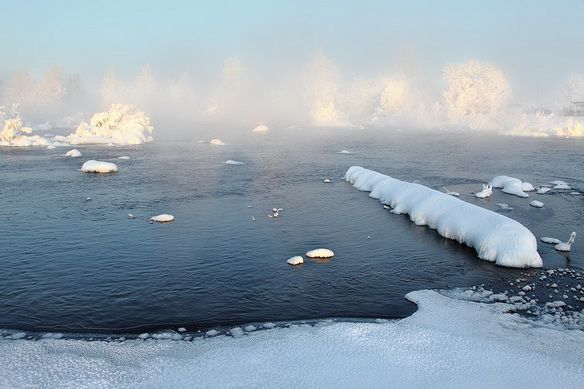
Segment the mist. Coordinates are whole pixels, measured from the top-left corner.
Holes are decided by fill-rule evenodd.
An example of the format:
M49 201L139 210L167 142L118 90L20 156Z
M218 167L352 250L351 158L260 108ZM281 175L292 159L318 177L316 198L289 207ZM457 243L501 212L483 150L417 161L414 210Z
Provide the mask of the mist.
M42 8L26 13L35 29L3 41L6 59L0 72L0 103L8 108L16 104L23 122L32 127L47 122L54 126L73 127L115 104L132 104L150 115L157 139L169 135L194 136L201 125L246 132L262 123L274 130L343 127L387 131L404 128L418 130L494 131L526 134L555 131L578 114L573 105L584 97L584 55L571 18L583 5L569 1L562 7L552 7L542 2L536 7L523 7L502 2L486 3L469 9L461 2L456 13L418 1L410 4L367 2L359 7L360 20L353 20L351 6L322 3L241 4L226 2L219 6L177 3L162 9L155 4L127 3L114 15L108 14L111 2L98 2L90 7L69 3L64 14ZM540 26L528 36L517 27L518 20L525 26ZM2 26L2 38L7 37L13 23L9 21ZM24 12L16 2L7 5L9 12ZM34 41L37 51L22 51ZM54 18L41 19L42 12L52 13ZM48 30L51 40L43 46ZM563 59L558 66L554 58Z

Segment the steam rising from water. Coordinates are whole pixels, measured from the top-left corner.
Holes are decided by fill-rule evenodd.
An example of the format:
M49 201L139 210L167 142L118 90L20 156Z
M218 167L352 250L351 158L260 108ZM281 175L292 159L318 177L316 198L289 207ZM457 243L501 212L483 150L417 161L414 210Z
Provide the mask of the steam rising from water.
M0 85L0 95L4 105L18 104L24 123L38 124L48 120L55 124L76 126L95 112L106 109L115 103L134 104L152 115L153 122L178 120L189 123L232 124L246 130L262 123L284 127L295 125L314 126L407 127L425 129L490 129L521 135L536 135L583 136L582 121L577 116L583 114L575 103L584 99L584 76L571 75L565 85L558 87L559 102L553 107L536 107L514 101L510 82L502 70L493 64L471 60L465 63L444 65L441 79L430 80L423 74L415 75L389 71L384 74L346 76L333 60L320 50L298 70L265 75L246 65L238 58L228 58L217 70L214 78L193 77L191 73L157 74L148 64L138 70L134 78L122 79L113 68L108 69L98 86L85 81L79 74L66 74L60 67L52 67L38 80L22 70Z

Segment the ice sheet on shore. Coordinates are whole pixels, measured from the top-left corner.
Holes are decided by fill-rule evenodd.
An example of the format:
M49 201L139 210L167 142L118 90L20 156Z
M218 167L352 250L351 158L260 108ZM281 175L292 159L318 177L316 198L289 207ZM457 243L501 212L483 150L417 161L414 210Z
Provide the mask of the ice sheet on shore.
M150 134L155 130L151 125L149 115L144 112L140 111L133 105L113 104L109 111L94 114L89 123L83 122L79 125L75 132L65 137L56 135L55 140L67 142L73 145L78 144L102 144L133 145L142 144L154 140Z
M506 267L542 267L542 260L537 251L537 241L534 235L523 225L505 216L466 202L454 197L418 184L405 182L358 166L353 166L346 171L345 178L358 190L371 192L370 196L393 208L392 212L397 214L408 213L411 220L418 225L425 225L437 230L439 234L474 248L480 258Z
M406 297L420 307L412 316L402 320L378 322L323 322L314 326L295 324L289 327L247 332L240 337L218 336L185 341L149 338L113 342L72 339L0 340L0 386L5 387L246 387L388 387L423 387L442 388L463 387L484 388L505 387L518 382L520 387L545 388L555 387L578 388L584 380L584 331L553 329L535 325L518 315L507 313L514 305L500 303L488 304L450 298L434 291L410 292ZM302 361L301 375L297 361Z

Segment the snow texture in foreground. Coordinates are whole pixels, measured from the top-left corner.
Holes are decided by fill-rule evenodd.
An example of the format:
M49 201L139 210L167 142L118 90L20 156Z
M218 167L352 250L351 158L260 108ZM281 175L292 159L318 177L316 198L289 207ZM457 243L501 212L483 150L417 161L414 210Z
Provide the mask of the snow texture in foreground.
M489 185L495 188L501 188L504 193L515 195L519 197L526 198L530 196L524 191L533 191L533 186L528 183L524 183L520 180L516 178L505 176L495 176L489 183Z
M251 332L237 331L237 337L217 336L186 341L179 341L149 338L114 342L72 339L0 340L0 387L115 387L119 388L132 387L172 388L183 387L303 387L336 388L342 387L493 388L514 386L528 388L580 388L584 379L584 331L560 330L537 326L515 314L507 313L514 305L497 303L489 304L453 299L432 291L411 292L406 297L420 306L418 311L406 319L376 323L325 322L312 326L302 324ZM299 375L299 360L302 364Z
M534 235L523 225L505 216L463 201L457 198L419 184L404 182L358 166L353 166L346 171L345 178L357 189L371 192L370 196L393 208L392 212L398 214L407 213L416 225L425 225L437 230L439 234L474 248L480 258L506 267L542 267L542 260L537 251L537 241Z
M79 125L75 133L73 133L66 137L55 137L56 140L65 141L71 144L104 144L133 145L142 144L154 140L150 134L155 130L151 125L149 115L139 110L133 105L113 104L109 111L94 114L89 123L83 122Z
M113 163L93 160L89 160L83 164L81 170L86 173L110 173L118 171L117 165Z

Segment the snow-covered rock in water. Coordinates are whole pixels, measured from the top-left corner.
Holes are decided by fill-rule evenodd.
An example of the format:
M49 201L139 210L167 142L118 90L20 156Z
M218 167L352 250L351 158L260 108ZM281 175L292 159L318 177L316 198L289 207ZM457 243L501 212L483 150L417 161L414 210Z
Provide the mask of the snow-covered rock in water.
M535 189L533 185L531 183L527 182L523 182L522 185L522 190L525 192L535 191Z
M497 204L494 204L498 206L500 210L513 210L513 208L508 205L510 204L504 203L495 203Z
M80 151L76 149L73 149L66 152L65 157L75 158L83 156L82 155Z
M537 200L534 200L529 203L529 204L534 207L538 208L542 208L544 205L544 203Z
M51 150L55 149L57 147L51 144L47 146L46 149Z
M496 176L488 183L494 188L501 188L504 193L515 195L524 198L529 197L529 195L523 190L524 186L522 181L516 178L505 176Z
M212 139L209 143L213 145L223 146L226 145L224 142L217 138L213 138L215 139Z
M584 379L584 333L534 324L513 312L514 305L480 303L448 297L435 291L426 290L408 293L406 298L418 305L418 310L405 319L380 322L340 320L272 329L273 325L265 324L264 329L243 337L219 336L218 330L211 330L195 341L177 341L170 339L130 339L123 341L92 341L82 337L59 339L0 339L0 386L12 388L114 387L180 388L251 387L385 388L493 388L506 387L515 382L519 388L580 388ZM298 361L303 361L302 374L298 374Z
M311 250L306 253L306 256L310 258L330 258L334 256L334 252L328 249L324 248L321 248L317 249Z
M550 237L541 237L540 240L545 243L552 244L558 244L562 242L558 239Z
M259 125L253 129L252 132L268 132L269 130L268 126L264 125Z
M299 265L304 263L304 261L302 257L300 256L294 256L294 257L287 259L287 263L291 265Z
M242 162L234 160L226 160L224 163L224 164L229 165L242 165L245 163L243 162Z
M475 193L474 197L475 196L477 198L486 198L491 196L492 194L492 187L489 185L484 185L483 183L483 189L479 192Z
M564 183L559 183L554 186L554 189L559 190L571 190L571 188L568 184Z
M63 140L71 144L104 144L127 145L135 145L153 141L151 134L154 129L151 125L149 115L144 112L140 111L133 105L113 104L109 111L94 114L89 123L83 122L79 125L75 132L66 137L54 138L58 140Z
M352 154L354 153L348 150L344 149L336 153L341 154Z
M87 173L108 173L117 172L118 168L116 164L108 162L99 161L93 160L89 160L83 164L81 170Z
M550 191L552 189L548 187L543 187L543 186L538 188L536 193L539 194L544 194Z
M441 235L472 247L476 250L479 258L493 262L500 266L515 267L542 267L542 260L537 251L537 242L535 236L523 225L503 215L466 202L454 197L418 184L401 181L380 173L357 166L353 166L346 171L345 178L358 190L371 192L370 196L393 208L392 212L398 214L409 214L411 220L418 225L426 225L435 230Z
M323 182L324 183L331 183L332 181L331 180L327 178L328 179L324 179Z
M167 223L174 221L175 217L173 215L167 214L159 214L161 215L157 215L150 218L150 222Z
M128 156L121 156L117 158L120 160L128 160L131 158Z

